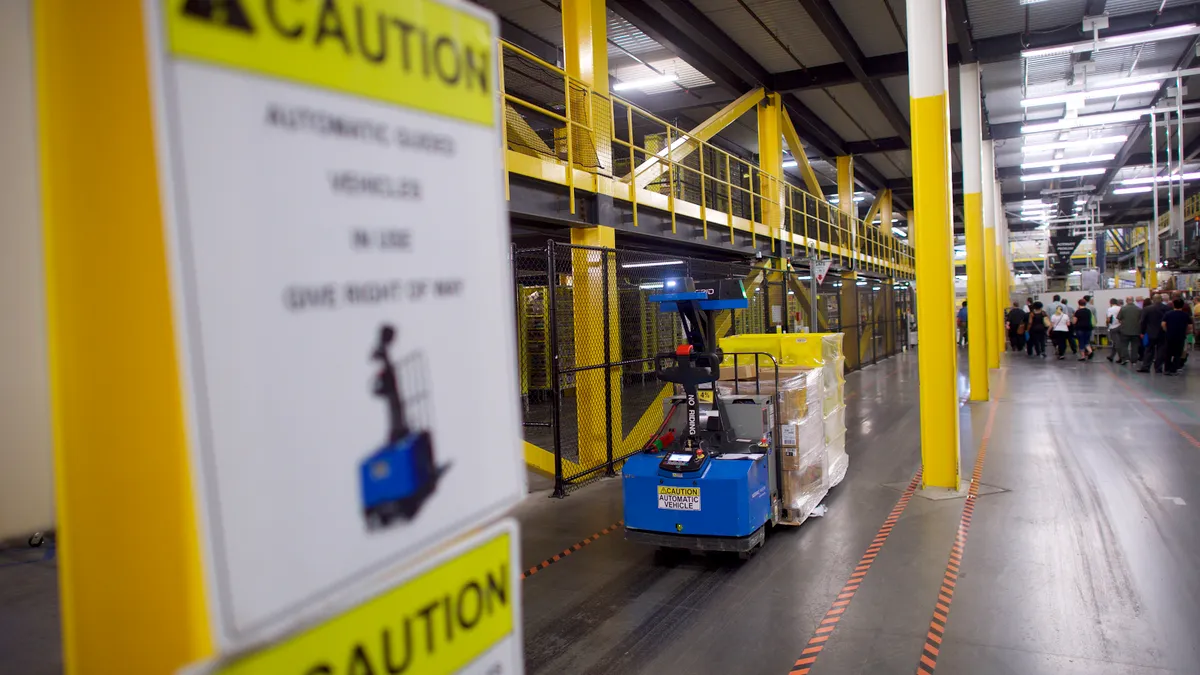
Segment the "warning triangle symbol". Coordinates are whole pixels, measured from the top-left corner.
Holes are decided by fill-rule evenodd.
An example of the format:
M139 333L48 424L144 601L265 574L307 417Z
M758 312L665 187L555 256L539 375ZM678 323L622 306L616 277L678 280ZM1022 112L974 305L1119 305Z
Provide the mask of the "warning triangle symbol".
M186 0L182 8L183 14L249 33L255 32L241 4L241 0Z

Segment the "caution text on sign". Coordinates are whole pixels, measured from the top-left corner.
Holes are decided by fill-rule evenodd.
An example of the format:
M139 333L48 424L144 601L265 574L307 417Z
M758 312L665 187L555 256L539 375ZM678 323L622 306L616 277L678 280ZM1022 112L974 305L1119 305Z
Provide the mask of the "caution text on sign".
M697 511L701 510L701 489L697 487L680 487L659 485L658 490L658 509Z

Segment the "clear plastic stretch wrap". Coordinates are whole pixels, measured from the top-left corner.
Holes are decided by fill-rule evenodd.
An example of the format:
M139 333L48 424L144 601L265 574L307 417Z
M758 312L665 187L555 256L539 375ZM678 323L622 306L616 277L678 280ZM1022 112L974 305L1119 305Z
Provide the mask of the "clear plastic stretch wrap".
M844 378L845 359L842 353L842 333L798 334L770 334L733 336L721 339L721 346L726 354L722 367L722 378L717 384L720 397L755 394L771 394L776 392L775 363L779 363L778 374L780 436L777 445L781 453L782 523L798 525L818 506L830 489L842 481L848 469L849 458L846 449ZM740 353L735 371L731 355L735 352ZM755 357L750 353L766 353L775 358Z

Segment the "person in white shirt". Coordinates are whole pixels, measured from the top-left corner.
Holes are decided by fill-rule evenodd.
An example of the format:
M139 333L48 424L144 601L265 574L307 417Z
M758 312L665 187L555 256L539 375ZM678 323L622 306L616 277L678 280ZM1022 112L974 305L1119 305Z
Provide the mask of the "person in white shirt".
M1055 347L1057 360L1064 360L1067 344L1067 338L1070 330L1071 322L1071 317L1060 305L1049 318L1051 339Z
M1110 354L1106 359L1112 363L1116 360L1119 353L1118 345L1120 341L1120 324L1118 317L1122 304L1118 298L1112 298L1106 313L1106 323L1108 339L1110 344Z

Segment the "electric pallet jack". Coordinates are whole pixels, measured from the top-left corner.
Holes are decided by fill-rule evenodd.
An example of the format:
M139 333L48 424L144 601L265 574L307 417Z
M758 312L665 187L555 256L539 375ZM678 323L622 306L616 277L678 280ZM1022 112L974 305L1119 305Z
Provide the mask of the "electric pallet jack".
M665 421L641 452L627 459L623 469L624 531L628 540L674 549L735 552L747 557L763 543L767 525L778 521L780 513L774 394L720 397L716 385L724 356L717 343L715 312L749 307L741 281L700 282L684 279L678 292L651 295L649 301L659 303L662 312L678 312L688 342L671 353L657 355L656 375L659 380L680 385L684 393L665 402Z

